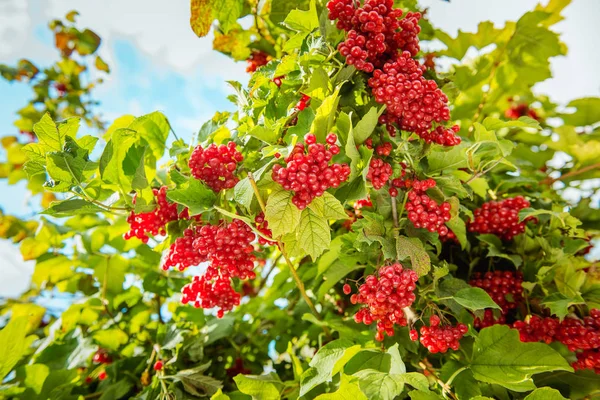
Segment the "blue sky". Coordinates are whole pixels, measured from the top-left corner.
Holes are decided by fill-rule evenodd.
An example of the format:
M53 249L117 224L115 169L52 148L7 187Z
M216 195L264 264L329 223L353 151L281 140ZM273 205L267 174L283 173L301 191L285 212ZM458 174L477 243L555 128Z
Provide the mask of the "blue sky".
M141 115L157 110L164 112L170 120L178 136L188 139L214 112L233 109L233 105L226 100L229 90L225 80L246 81L245 63L236 63L212 50L212 37L198 39L189 28L189 0L166 2L162 0L113 0L93 1L67 0L0 0L0 63L14 64L21 58L28 58L42 65L47 65L58 58L52 46L52 37L46 27L48 21L76 8L80 12L79 25L96 31L104 40L99 52L111 67L111 75L94 95L101 102L100 109L106 120L110 121L123 114ZM600 0L576 0L565 11L566 19L555 26L570 49L569 55L552 61L554 77L536 87L539 92L551 95L554 100L564 104L577 97L600 95L600 76L597 72L600 56L590 45L600 36ZM446 2L439 0L420 0L423 6L430 7L428 15L433 24L454 35L459 30L474 31L480 21L490 20L497 24L516 19L525 12L534 8L538 0L453 0ZM27 285L27 275L33 266L18 261L18 251L8 243L0 241L0 256L7 266L2 272L5 278L0 283L0 296L17 292ZM16 130L12 125L14 114L30 97L30 90L23 84L9 84L0 79L0 135L15 134ZM8 186L0 180L0 206L5 212L20 216L32 216L38 208L39 199L28 199L24 185Z

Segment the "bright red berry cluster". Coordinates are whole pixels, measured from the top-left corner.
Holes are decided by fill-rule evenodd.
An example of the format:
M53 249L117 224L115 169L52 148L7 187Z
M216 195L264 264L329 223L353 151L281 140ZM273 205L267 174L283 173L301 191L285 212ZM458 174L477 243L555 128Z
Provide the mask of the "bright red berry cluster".
M238 163L243 162L243 156L236 148L235 142L230 142L226 145L220 145L212 144L205 149L198 145L192 153L189 162L192 176L202 181L214 191L218 192L224 189L230 189L234 187L239 180L234 174L237 168Z
M459 342L462 337L468 332L468 328L464 323L459 323L455 326L448 325L446 326L440 326L440 319L436 314L430 317L429 322L430 326L423 326L420 330L420 341L423 346L427 348L430 353L445 353L449 349L458 350L460 345Z
M530 206L530 202L521 196L498 201L491 201L483 204L481 208L474 210L474 220L469 223L468 228L470 232L474 232L486 234L491 233L505 240L510 240L525 231L526 222L536 219L531 217L522 222L519 222L519 211Z
M273 168L272 176L274 181L280 184L283 188L295 192L292 201L299 209L305 209L315 197L322 196L325 191L332 187L336 188L343 182L347 180L350 174L350 167L346 164L330 164L333 156L339 153L340 149L336 144L337 138L336 134L330 133L326 139L326 144L316 143L316 137L312 134L307 134L304 139L304 143L297 143L289 156L285 159L286 167L276 164Z
M401 9L394 9L394 0L365 0L363 7L355 7L355 0L332 0L327 4L330 20L337 20L337 27L348 32L348 38L338 46L339 52L345 57L348 64L353 65L358 69L367 72L372 72L374 68L380 66L389 59L394 57L398 49L407 50L414 56L419 52L419 44L417 36L420 31L418 24L421 15L417 13L408 13L403 20L398 19L404 14Z
M223 317L224 313L239 305L241 296L233 289L230 278L222 277L211 278L206 274L202 276L195 276L191 282L182 288L182 304L192 303L197 308L201 307L206 309L215 307L219 308L216 315L220 318Z
M211 262L206 274L212 277L219 275L226 278L255 279L255 273L253 273L255 257L253 254L254 249L251 243L255 240L256 236L250 227L240 220L235 219L230 223L223 223L219 226L213 225L205 225L198 229L198 233L193 243L193 247L198 253L202 257Z
M271 229L269 229L268 225L268 221L264 218L264 213L261 213L255 217L255 222L257 226L258 231L270 238L272 238L272 233ZM260 245L271 245L277 242L267 240L259 235L258 240Z
M401 326L406 326L407 322L402 309L411 306L415 299L414 293L418 276L414 270L403 269L401 264L397 263L390 266L381 267L378 273L378 277L374 275L367 276L365 282L359 287L358 293L351 295L351 304L365 304L354 316L355 322L368 325L377 321L377 332L375 339L381 342L384 338L384 333L390 336L394 336L394 324Z
M428 143L435 143L446 146L454 146L460 144L461 140L456 134L459 130L457 126L447 129L440 125L432 129L434 123L440 123L448 121L450 117L447 97L438 87L436 82L423 77L426 68L413 58L409 52L406 51L384 65L382 69L376 69L368 82L373 91L376 101L387 106L386 114L381 116L379 122L387 125L390 135L395 136L394 124L398 125L402 130L415 133Z
M504 271L495 271L483 274L479 273L474 273L470 282L470 286L478 287L486 291L494 301L497 304L501 307L504 314L508 313L512 309L516 308L523 300L523 289L522 284L524 275L520 272Z
M367 174L367 178L372 184L375 189L378 190L385 186L388 181L393 173L392 166L381 159L375 158L371 158L369 169Z
M416 228L421 228L429 230L431 232L437 232L441 237L445 237L450 234L450 230L446 227L445 223L451 219L450 211L452 206L447 201L439 205L424 192L429 189L437 185L433 179L428 179L423 181L413 180L415 181L408 180L404 181L405 185L412 188L407 195L408 197L405 208L408 214L408 218Z
M582 319L567 317L561 323L558 319L551 317L542 318L534 315L525 321L516 321L512 326L519 331L521 341L526 342L535 342L542 341L549 343L556 341L560 342L569 348L570 351L576 352L577 357L577 361L572 364L575 369L591 369L600 374L599 354L600 356L600 309L592 309L590 315Z
M206 261L206 258L194 249L193 243L197 236L197 227L190 227L184 231L183 236L177 239L171 245L162 266L165 271L171 268L176 268L180 271L183 271L188 268L199 264L202 262Z
M529 108L527 104L522 103L515 105L505 110L505 116L506 118L515 120L523 116L527 116L536 120L540 119L538 115L534 110Z
M259 67L266 65L269 61L269 56L265 51L254 50L247 60L247 65L246 72L251 73L255 72Z
M392 143L390 142L385 142L381 144L377 146L376 145L375 151L377 155L382 156L388 156L391 154L392 148Z
M327 5L330 19L337 20L337 27L348 32L347 39L338 46L339 53L346 57L346 62L365 72L374 74L368 82L373 91L376 101L387 106L386 114L380 118L380 124L386 124L390 136L395 136L395 124L404 130L415 133L429 143L436 143L447 146L459 145L461 138L456 135L459 127L445 128L439 125L432 130L434 123L443 123L450 119L447 96L438 88L436 81L424 79L425 68L414 58L420 50L418 36L420 32L419 22L421 13L409 13L401 20L402 10L393 8L394 0L365 0L363 7L355 6L355 0L330 0Z
M180 218L188 218L187 208L181 215L178 215L176 203L170 203L167 199L167 187L164 186L159 189L153 189L153 193L155 197L156 207L153 211L137 214L132 211L127 219L130 229L123 237L127 240L136 237L144 243L148 242L149 238L148 234L153 235L166 235L165 227L169 222L174 221ZM134 198L134 205L137 200Z

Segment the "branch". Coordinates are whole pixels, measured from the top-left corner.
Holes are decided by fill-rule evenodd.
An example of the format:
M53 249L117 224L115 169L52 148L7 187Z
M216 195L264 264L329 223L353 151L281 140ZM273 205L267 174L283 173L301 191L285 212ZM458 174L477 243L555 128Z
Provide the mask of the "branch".
M457 396L452 392L450 387L445 383L441 380L433 368L431 368L423 362L419 362L419 367L425 371L429 372L440 386L442 389L443 393L447 395L453 399L454 400L458 400Z
M399 225L398 222L398 214L397 207L396 196L392 196L391 198L392 214L393 218L393 222L394 228L396 228L397 229Z
M557 181L561 181L565 179L580 175L587 172L597 169L600 169L600 163L596 163L582 168L578 170L571 171L560 176L561 177L555 178L551 178L549 177L542 181L543 184L547 184L550 185Z

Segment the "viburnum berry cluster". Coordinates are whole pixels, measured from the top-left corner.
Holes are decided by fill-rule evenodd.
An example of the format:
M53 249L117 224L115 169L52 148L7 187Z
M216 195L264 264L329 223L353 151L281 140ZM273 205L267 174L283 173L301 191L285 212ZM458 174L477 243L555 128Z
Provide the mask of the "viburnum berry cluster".
M312 134L307 134L304 139L304 143L298 143L286 159L286 167L279 164L274 165L272 172L273 180L278 183L286 190L295 192L291 201L301 210L307 207L314 198L323 195L326 190L332 187L336 188L343 182L347 180L350 174L350 167L346 164L330 163L332 159L340 150L336 144L337 138L336 134L331 133L326 136L326 144L316 143L316 137Z
M432 179L428 179L423 181L413 180L407 180L403 181L403 185L412 189L407 192L407 200L405 208L406 209L408 218L416 228L421 228L429 230L431 232L437 232L440 237L444 237L449 236L451 232L445 224L452 218L450 213L451 207L450 203L445 202L440 205L426 194L426 190L436 186L436 181ZM395 184L401 184L397 180Z
M303 94L301 98L297 104L296 105L296 109L299 111L303 111L308 105L310 101L310 96ZM297 116L295 119L296 122L294 122L290 125L296 125L297 121Z
M432 315L429 320L429 326L422 326L420 329L420 343L431 353L445 353L449 349L458 350L460 346L459 340L468 332L468 328L464 323L459 323L455 326L450 325L442 326L440 325L441 321L437 315ZM411 340L415 335L411 334Z
M212 144L205 149L201 145L196 146L189 159L189 166L193 177L202 181L214 191L218 192L225 189L230 189L234 187L239 180L234 174L239 163L243 160L243 156L236 148L235 142L230 142L226 145L220 145Z
M148 234L153 235L166 235L165 227L169 222L190 217L186 208L179 216L176 203L170 203L167 199L167 187L163 186L159 189L153 189L153 192L157 206L153 211L149 212L139 213L131 212L127 219L130 227L129 231L125 233L124 238L128 240L135 237L139 239L144 243L148 243L149 238ZM136 197L133 198L134 205L136 201Z
M471 286L478 287L486 291L494 301L497 304L501 307L504 314L517 307L523 300L523 275L521 272L505 271L495 271L482 274L478 272L473 274L472 278L469 282Z
M534 110L530 108L528 104L523 103L513 105L505 111L505 116L506 118L515 120L523 116L527 116L536 120L540 119L538 115Z
M108 364L112 363L112 359L107 350L103 349L99 349L94 353L92 361L97 364Z
M269 56L266 52L258 50L254 50L246 61L247 61L247 65L246 72L251 73L255 72L259 67L266 65L269 61Z
M194 276L193 281L182 288L182 304L186 304L190 303L197 308L219 308L217 312L217 317L222 318L225 312L229 311L240 304L241 299L241 295L233 289L230 278L220 277L211 278L207 274L202 276Z
M385 186L388 181L391 177L393 173L392 166L381 159L377 158L372 158L369 165L369 169L367 173L367 178L373 185L374 189L378 190Z
M489 233L494 234L505 240L509 240L524 232L527 221L535 220L535 217L530 217L519 223L519 211L530 206L530 203L522 196L515 196L517 197L505 199L500 201L491 201L483 204L481 208L474 210L474 220L469 222L468 226L469 232L474 232L487 234Z
M366 305L355 314L354 319L356 323L363 323L367 325L377 321L377 332L375 337L376 341L382 341L385 333L389 336L394 336L394 325L406 326L407 322L402 308L409 307L414 302L415 298L414 292L418 276L415 271L402 268L402 264L396 263L392 265L381 267L378 272L378 276L372 275L367 276L364 283L358 289L358 293L352 294L350 299L352 304L361 304ZM348 288L344 288L344 293L349 294Z
M567 317L562 322L555 318L551 317L542 318L534 315L524 321L516 321L512 326L519 331L521 341L526 342L535 342L542 341L546 343L557 341L567 346L570 351L576 352L577 357L577 361L571 365L576 369L590 369L600 374L599 354L600 356L600 309L592 309L589 316L582 319Z
M395 136L395 124L405 131L414 132L428 143L435 143L447 146L459 145L462 139L457 135L458 125L448 129L440 125L434 128L433 124L447 122L450 117L447 97L438 87L436 81L424 79L425 67L413 58L420 51L418 36L420 29L418 23L421 17L420 13L409 13L401 20L402 11L393 7L393 0L365 0L363 7L357 7L355 0L330 0L327 5L330 19L337 20L337 27L348 32L346 40L338 45L338 49L348 64L373 75L368 82L373 91L376 101L387 106L386 114L380 117L380 123L386 125L390 136Z
M207 225L192 227L185 230L183 237L177 239L171 246L163 264L163 269L167 270L174 267L182 271L191 266L206 262L210 262L203 276L196 276L193 281L182 289L182 304L192 303L196 307L208 308L219 307L217 316L221 316L239 303L241 296L233 289L231 280L235 278L244 279L253 279L257 276L253 270L256 258L253 253L254 249L252 242L257 238L250 227L240 220L235 219L230 223L222 222L218 225Z

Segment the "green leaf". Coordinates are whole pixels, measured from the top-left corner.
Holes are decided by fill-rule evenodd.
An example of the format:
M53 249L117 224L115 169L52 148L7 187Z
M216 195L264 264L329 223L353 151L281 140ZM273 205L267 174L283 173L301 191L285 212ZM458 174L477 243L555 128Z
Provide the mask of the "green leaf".
M566 360L548 345L540 343L524 343L520 341L518 331L503 325L496 325L482 330L475 342L471 363L469 367L477 380L503 386L511 390L521 392L536 389L531 376L538 373L550 371L573 371Z
M427 157L429 168L429 173L431 174L443 171L444 170L453 170L468 167L465 146L453 146L449 151L442 150L432 151Z
M273 238L277 238L287 233L295 231L300 222L301 212L292 202L293 195L290 191L280 190L271 194L267 200L266 207L265 217L273 234Z
M408 393L409 397L413 400L441 400L444 398L442 397L436 393L428 390L426 391L417 390L413 390Z
M341 381L339 387L336 392L330 393L322 394L316 397L315 396L315 400L367 400L367 398L363 392L360 389L357 378L349 376L342 374Z
M188 207L190 215L190 217L212 209L216 200L216 195L212 190L208 188L200 181L196 179L190 179L187 184L184 184L181 188L168 191L166 196L169 200Z
M276 400L280 399L280 395L284 387L284 385L279 378L277 374L272 372L266 375L262 375L258 376L254 375L237 375L234 379L239 391L250 396L255 400Z
M377 107L371 107L369 110L356 125L353 130L353 134L355 143L359 145L363 143L373 132L378 123L379 116L383 113L384 109L383 106L378 112Z
M560 114L566 124L574 126L585 126L592 125L600 121L600 98L596 97L589 97L572 100L566 107L577 109L572 113L566 113Z
M492 117L488 117L483 121L483 125L487 130L492 131L496 131L503 128L531 128L539 130L540 129L540 125L538 121L532 118L524 116L516 120L512 120L506 121L498 118Z
M218 1L213 1L213 15L219 22L219 26L224 33L228 33L233 28L237 26L237 21L242 15L244 4L244 0L220 0Z
M362 392L366 395L368 399L379 400L392 400L401 394L404 388L404 381L398 378L402 375L393 375L375 370L371 369L366 369L360 371L353 375L359 379L359 385Z
M373 370L386 373L397 374L403 374L407 371L405 365L402 360L398 350L398 344L395 344L385 352L378 349L364 349L357 353L346 365L344 369L347 374L353 375L362 370Z
M194 396L203 397L206 395L213 395L224 386L222 384L219 380L203 374L210 365L210 363L207 363L195 368L178 371L175 375L171 376L176 380L182 382L185 391Z
M491 298L487 292L480 288L473 287L463 289L454 294L453 299L458 303L469 310L474 311L486 309L493 309L493 308L501 310L501 307L496 304Z
M454 233L460 244L463 251L468 245L466 225L464 221L459 216L460 203L457 197L451 197L449 201L451 205L451 219L446 223L447 227L451 229Z
M508 254L502 253L502 247L503 249L502 241L496 236L492 234L482 234L478 235L478 239L483 242L489 245L487 257L500 257L509 260L517 267L521 265L523 261L520 255L512 254Z
M70 118L56 125L48 113L46 113L38 123L34 124L33 129L37 137L45 152L49 152L54 151L59 152L63 150L66 135L74 138L79 127L80 118Z
M238 182L234 188L234 198L235 202L243 206L248 210L251 208L252 201L254 197L254 192L252 186L248 177L246 177Z
M307 206L320 215L327 219L333 219L337 220L342 219L347 219L349 218L345 211L343 206L340 201L331 194L329 192L325 192L321 197L316 198Z
M352 342L346 339L337 339L320 348L311 361L309 365L311 367L302 374L300 385L300 396L303 396L315 387L320 384L331 380L333 376L340 372L346 363L355 355L360 351L360 345L353 345Z
M134 119L127 128L138 132L139 137L143 138L149 145L155 158L160 159L164 154L166 147L166 142L171 128L168 120L164 114L158 111L156 111L151 113Z
M30 344L30 341L26 339L28 319L27 317L20 317L18 318L12 318L4 328L0 332L0 343L3 343L0 347L0 380L1 382L25 354Z
M112 329L107 329L101 330L94 332L93 337L96 342L102 347L111 350L116 351L123 345L127 343L129 339L127 334L119 329L116 328Z
M223 394L221 389L220 389L209 399L212 400L230 400L230 397L225 394Z
M309 10L305 11L296 9L289 12L283 23L291 29L302 32L310 32L319 27L319 20L316 9L315 0L311 0Z
M307 208L302 211L297 231L297 237L299 246L315 260L327 249L328 249L331 242L331 235L330 228L325 218L319 215L309 208ZM269 221L269 228L271 225Z
M56 201L51 203L49 208L41 212L41 214L57 217L68 217L83 214L94 214L105 211L104 209L92 203L82 199L70 199L62 201Z
M561 321L569 312L569 307L576 304L584 304L585 302L583 298L578 294L574 297L569 297L559 292L556 292L544 298L542 302L543 305L549 308L552 314L557 316Z
M138 136L137 132L129 129L119 128L112 133L112 137L106 146L100 160L100 171L102 178L105 182L117 185L125 192L130 192L133 188L133 181L138 171L137 168L142 161L141 159L134 160L136 153L129 153L129 150L138 142ZM127 165L130 167L125 172L126 158L128 158Z
M532 393L526 396L524 400L568 400L562 396L558 390L548 387L536 388Z
M318 142L324 142L327 134L330 132L334 124L337 108L339 101L339 89L336 89L336 91L325 99L316 111L316 115L311 127L311 131L316 137Z
M420 276L426 275L429 271L431 267L430 257L423 247L423 243L417 238L411 238L404 236L399 236L396 241L397 258L401 261L410 258L412 269Z
M248 134L268 144L275 144L279 137L279 133L275 129L266 127L261 125L256 125Z

